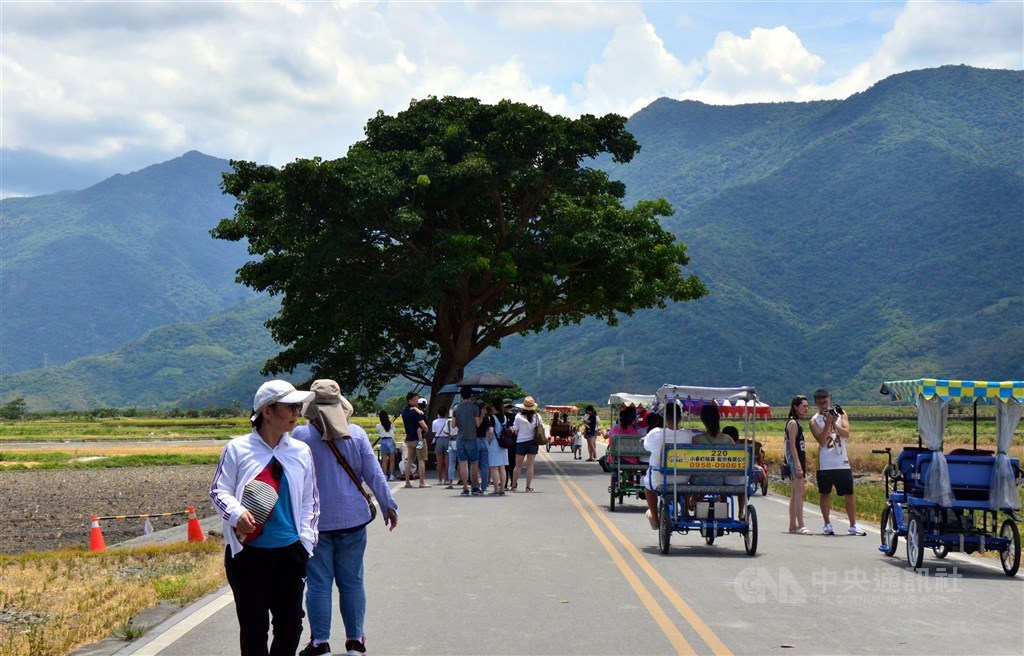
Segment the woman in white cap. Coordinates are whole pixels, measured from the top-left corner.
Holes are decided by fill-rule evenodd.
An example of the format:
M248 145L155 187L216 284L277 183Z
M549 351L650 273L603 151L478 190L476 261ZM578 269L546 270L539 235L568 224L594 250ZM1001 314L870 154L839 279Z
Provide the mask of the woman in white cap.
M513 474L511 492L518 492L518 484L524 459L527 467L526 492L533 492L532 483L534 472L534 462L539 450L538 446L533 440L535 425L540 420L536 413L537 405L532 396L526 396L522 404L514 406L522 411L516 415L512 428L513 432L517 435L515 467Z
M223 518L223 532L226 543L225 566L227 578L233 592L240 629L240 653L244 656L293 656L301 638L303 613L302 598L308 560L316 543L319 503L314 482L313 463L309 447L290 436L303 405L313 397L313 392L299 392L287 381L274 380L263 384L254 397L251 434L231 440L224 449L210 489L212 503ZM273 617L273 638L268 651L267 639L270 626L268 611Z

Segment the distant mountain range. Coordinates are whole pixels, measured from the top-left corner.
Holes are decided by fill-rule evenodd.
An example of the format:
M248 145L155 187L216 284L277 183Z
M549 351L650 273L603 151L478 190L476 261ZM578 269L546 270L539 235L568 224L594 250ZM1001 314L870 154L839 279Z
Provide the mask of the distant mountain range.
M895 75L846 100L719 107L661 99L630 118L629 127L643 148L630 164L597 163L627 184L630 199L666 197L678 211L665 225L690 247L691 267L712 291L706 299L627 317L614 330L594 321L544 334L516 337L482 356L470 369L502 371L544 403L603 400L614 391L651 392L664 382L715 385L753 384L774 405L825 384L838 399L877 402L881 380L928 375L1019 380L1024 370L1024 73L958 66ZM252 294L234 283L234 272L246 258L245 245L212 240L206 232L231 211L233 199L219 194L220 173L228 162L195 153L76 192L3 201L2 315L0 401L23 395L31 408L228 403L249 398L261 363L276 348L261 325L277 305L261 298L224 311Z
M117 175L87 189L36 197L3 199L2 208L3 259L0 265L3 328L0 332L0 374L64 363L77 357L109 351L157 326L204 319L254 294L234 281L235 271L246 258L246 244L213 240L208 233L221 218L232 215L234 199L219 192L221 173L229 169L228 162L191 151L180 158L126 175Z

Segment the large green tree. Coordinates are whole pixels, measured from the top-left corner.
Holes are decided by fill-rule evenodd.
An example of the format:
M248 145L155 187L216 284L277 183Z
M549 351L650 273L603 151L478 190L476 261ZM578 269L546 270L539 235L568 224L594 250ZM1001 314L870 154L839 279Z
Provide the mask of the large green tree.
M430 97L391 117L380 112L366 124L365 136L340 160L301 159L279 168L234 161L222 188L238 199L234 217L222 220L211 234L227 241L248 238L250 253L261 257L239 269L239 280L256 290L283 295L280 313L267 324L284 350L266 363L265 372L278 373L306 363L316 376L329 375L349 390L363 384L372 395L397 374L435 389L461 378L470 362L509 335L558 328L594 315L615 326L617 314L700 297L707 292L699 279L681 274L687 251L658 221L674 212L665 199L641 201L631 208L623 206L624 185L585 164L603 155L625 163L640 149L619 115L583 116L575 120L546 113L540 107L505 101L489 105L472 98Z

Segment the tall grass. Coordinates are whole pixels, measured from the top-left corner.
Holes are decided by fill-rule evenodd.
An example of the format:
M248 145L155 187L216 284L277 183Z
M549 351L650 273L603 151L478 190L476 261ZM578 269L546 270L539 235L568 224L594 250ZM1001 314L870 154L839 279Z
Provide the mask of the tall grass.
M169 600L183 606L201 597L223 584L223 542L209 539L201 543L188 543L95 553L79 550L61 550L0 557L0 605L5 621L0 622L0 652L6 656L60 656L116 632L125 637L137 637L150 627L130 626L132 616L162 600Z

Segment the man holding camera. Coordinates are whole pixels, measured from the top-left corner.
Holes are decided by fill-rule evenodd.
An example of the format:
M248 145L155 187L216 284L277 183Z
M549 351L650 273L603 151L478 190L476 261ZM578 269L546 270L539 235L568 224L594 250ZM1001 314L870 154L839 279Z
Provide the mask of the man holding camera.
M811 431L819 445L819 463L817 478L820 496L820 506L824 523L823 534L828 535L835 535L830 519L832 489L844 497L845 507L849 521L848 534L862 536L867 535L856 523L856 512L854 496L854 485L847 452L847 444L850 434L849 419L840 406L832 406L829 391L823 387L814 391L814 402L819 411L811 418L810 425Z

